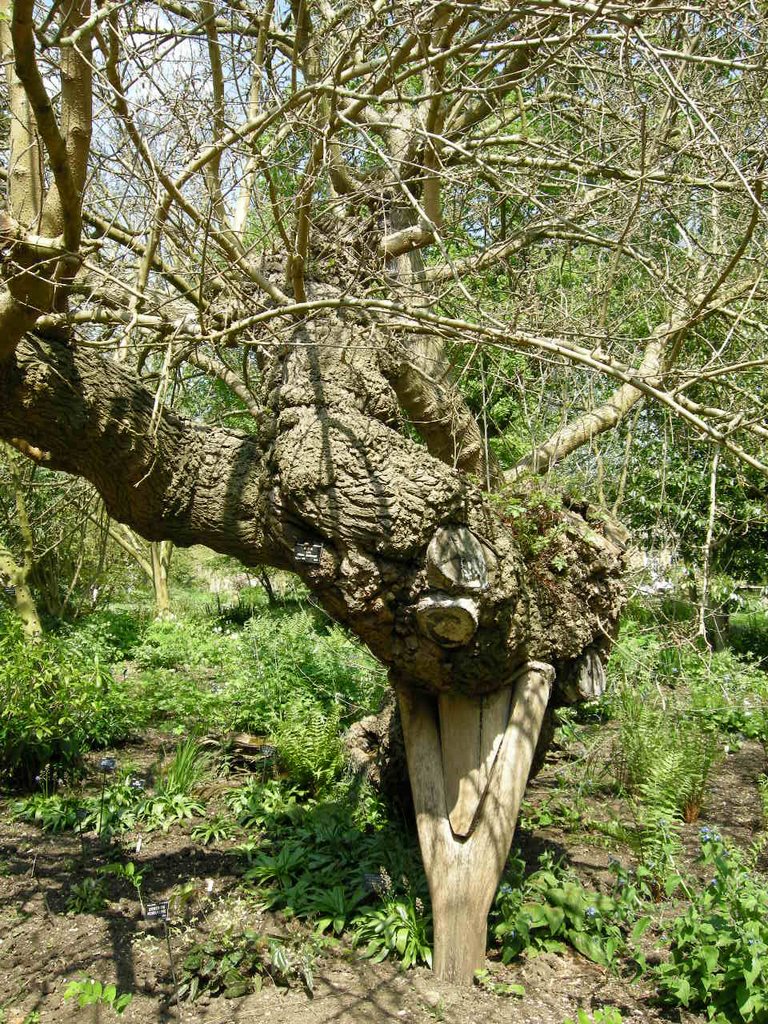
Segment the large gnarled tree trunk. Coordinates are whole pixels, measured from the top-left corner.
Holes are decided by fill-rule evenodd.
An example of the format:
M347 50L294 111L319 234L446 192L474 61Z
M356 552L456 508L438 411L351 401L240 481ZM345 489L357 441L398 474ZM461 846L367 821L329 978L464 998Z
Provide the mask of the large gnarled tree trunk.
M295 325L292 343L263 365L265 413L257 435L199 426L168 411L156 416L154 400L123 367L94 353L41 339L24 341L0 367L0 435L48 467L84 475L100 490L110 515L155 541L204 544L235 556L248 565L269 564L297 571L330 614L353 630L389 668L400 699L420 837L431 888L436 932L436 968L440 976L466 982L483 961L486 917L509 847L520 801L555 673L564 693L591 670L621 604L621 544L548 496L505 493L491 497L397 430L399 405L373 349L358 342L376 326L335 316Z

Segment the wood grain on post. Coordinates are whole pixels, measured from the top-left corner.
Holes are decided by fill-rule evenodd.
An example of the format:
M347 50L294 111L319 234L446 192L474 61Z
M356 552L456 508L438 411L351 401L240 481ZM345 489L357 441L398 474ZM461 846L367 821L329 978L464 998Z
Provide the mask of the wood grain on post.
M498 696L489 720L493 721L510 696L512 706L494 759L491 725L483 734L482 700L476 699L477 708L473 712L467 707L472 698L440 699L402 685L398 690L409 771L417 819L420 843L431 895L434 926L434 970L439 978L466 985L471 984L474 972L484 966L487 932L487 916L508 854L555 671L546 663L532 662L524 665L504 696ZM452 827L451 814L460 829L468 829L469 834L457 834ZM480 782L487 776L484 792L479 792ZM474 805L474 812L468 827L467 821ZM450 752L446 762L444 748Z

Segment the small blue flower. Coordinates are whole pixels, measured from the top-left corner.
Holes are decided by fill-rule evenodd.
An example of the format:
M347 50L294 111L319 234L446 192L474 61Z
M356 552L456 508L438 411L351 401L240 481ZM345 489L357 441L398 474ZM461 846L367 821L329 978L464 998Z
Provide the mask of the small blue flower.
M708 886L710 888L714 888L718 886L718 878L714 878L709 881Z
M598 910L593 906L587 907L586 914L587 918L594 919L598 914Z

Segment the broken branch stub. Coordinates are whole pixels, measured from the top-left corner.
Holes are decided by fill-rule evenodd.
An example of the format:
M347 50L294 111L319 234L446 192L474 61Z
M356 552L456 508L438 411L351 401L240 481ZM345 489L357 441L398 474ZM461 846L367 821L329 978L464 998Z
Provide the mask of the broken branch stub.
M415 610L416 619L422 632L443 647L460 647L469 642L477 630L479 619L478 605L473 599L464 597L455 597L445 594L429 594L418 603Z
M482 591L488 588L489 581L488 576L489 562L493 557L491 553L471 531L463 526L450 526L439 529L428 545L426 556L427 572L429 583L437 589L450 591L455 589L465 592Z

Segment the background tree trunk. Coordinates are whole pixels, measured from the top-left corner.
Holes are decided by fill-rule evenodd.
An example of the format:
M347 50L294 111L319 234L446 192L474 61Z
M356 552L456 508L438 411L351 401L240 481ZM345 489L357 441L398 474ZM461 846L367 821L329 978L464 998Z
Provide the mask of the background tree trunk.
M167 618L171 613L171 606L169 584L169 575L171 558L173 553L173 545L170 540L151 542L150 549L152 573L152 580L155 602L155 616L160 619Z

